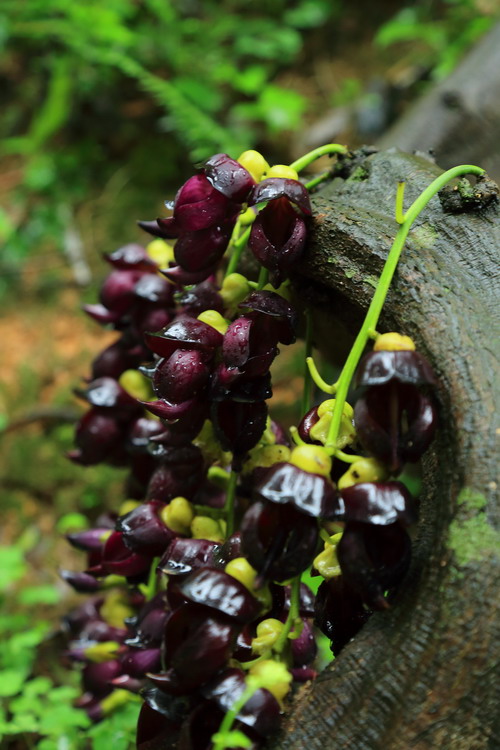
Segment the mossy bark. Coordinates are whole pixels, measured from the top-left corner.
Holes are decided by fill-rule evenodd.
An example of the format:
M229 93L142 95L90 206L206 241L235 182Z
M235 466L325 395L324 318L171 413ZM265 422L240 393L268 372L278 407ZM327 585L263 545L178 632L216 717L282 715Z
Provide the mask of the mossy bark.
M424 489L411 569L389 611L375 614L327 670L298 696L281 736L272 746L277 750L398 750L419 749L480 750L500 747L500 688L498 660L499 629L500 517L496 479L499 393L494 386L498 349L498 286L495 275L500 239L499 212L495 202L475 213L446 214L437 195L416 221L405 248L378 327L380 331L397 330L414 337L421 352L431 361L439 379L440 431L424 462ZM397 179L407 180L405 207L442 171L429 161L393 150L361 157L348 177L349 169L315 196L312 238L297 286L323 320L321 347L343 349L346 329L354 332L373 294L373 288L397 229L393 212Z

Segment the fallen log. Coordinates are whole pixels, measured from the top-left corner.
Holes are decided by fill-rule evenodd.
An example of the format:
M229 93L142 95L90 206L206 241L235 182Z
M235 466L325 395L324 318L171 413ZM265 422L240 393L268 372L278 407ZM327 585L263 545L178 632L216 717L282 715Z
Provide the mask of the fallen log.
M499 634L500 514L496 480L496 446L499 430L494 428L500 397L493 380L498 371L493 338L499 315L496 264L500 242L499 210L494 187L481 180L475 189L479 209L472 213L449 213L454 203L434 197L412 228L379 324L379 331L398 330L415 338L418 348L431 362L439 378L440 433L424 461L424 487L412 566L390 610L375 614L318 679L304 688L291 711L283 733L272 746L276 750L431 750L485 750L500 747L500 693L498 651ZM359 155L336 170L341 175L314 197L315 218L313 236L301 274L295 281L299 293L315 305L318 319L333 311L321 344L326 352L356 328L373 295L373 288L396 231L394 202L397 180L406 179L408 205L442 170L423 158L393 151ZM460 211L461 192L453 191L455 211Z

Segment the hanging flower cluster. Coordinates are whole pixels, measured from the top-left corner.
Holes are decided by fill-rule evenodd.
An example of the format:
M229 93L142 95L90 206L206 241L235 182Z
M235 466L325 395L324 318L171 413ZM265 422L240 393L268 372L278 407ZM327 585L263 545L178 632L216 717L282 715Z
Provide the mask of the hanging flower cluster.
M418 461L432 440L436 423L435 378L430 366L406 335L376 333L377 314L370 313L349 357L358 361L370 336L376 343L357 368L358 398L353 408L346 400L352 367L347 365L336 384L327 384L309 361L317 396L290 435L269 416L267 402L272 396L270 368L280 348L295 342L300 319L290 294L289 274L296 271L305 245L311 208L307 189L291 166L270 167L260 154L247 151L237 160L219 153L181 187L171 205L172 216L140 223L155 239L144 247L130 244L105 257L113 269L102 286L99 304L85 306L90 317L119 331L119 338L93 361L90 380L77 393L91 406L78 424L71 459L86 466L102 462L127 467L126 500L116 514L101 515L93 529L69 535L69 543L87 554L83 572L63 571L66 581L91 599L66 617L70 657L83 665L81 704L96 721L127 700L143 700L137 731L138 748L194 750L258 747L277 729L295 685L315 678L319 668L317 641L326 634L336 655L375 611L388 608L409 567L412 546L407 530L417 519L418 505L404 483L404 465ZM257 282L235 271L246 243L263 269ZM317 575L322 582L315 595L308 585ZM333 144L320 153L343 151Z

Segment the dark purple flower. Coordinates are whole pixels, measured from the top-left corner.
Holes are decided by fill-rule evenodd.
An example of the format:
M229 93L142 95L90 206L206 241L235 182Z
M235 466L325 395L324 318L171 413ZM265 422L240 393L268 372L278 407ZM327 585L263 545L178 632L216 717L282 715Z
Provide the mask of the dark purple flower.
M385 526L398 521L407 526L417 521L417 510L414 499L409 491L401 482L392 481L390 482L365 482L355 484L342 490L340 494L344 509L341 513L341 520L349 521L359 521L372 524Z
M385 591L399 584L408 570L411 554L411 544L409 536L399 523L380 526L352 521L347 524L337 548L337 555L345 582L357 592L368 606L374 609L386 609L389 605L384 595Z
M260 203L285 198L290 202L296 205L305 215L310 216L312 212L309 195L307 190L303 184L296 180L287 178L268 178L258 183L252 190L247 202L250 207Z
M331 647L333 652L336 656L346 644L354 637L371 615L371 611L364 607L360 594L348 585L343 576L338 576L322 583L317 591L316 602L315 623L332 642Z
M415 386L400 383L394 380L383 385L370 387L356 403L354 410L354 422L358 438L364 448L380 461L388 466L392 473L397 473L406 461L415 462L421 457L430 444L434 436L437 420L436 409L432 399L418 390Z
M143 271L149 271L156 270L156 264L148 254L144 247L135 243L131 243L121 247L109 254L104 254L104 259L114 267L123 270L131 269Z
M295 343L298 323L298 315L296 311L288 301L278 294L268 291L256 291L249 295L239 306L240 308L247 309L260 314L258 318L264 321L264 325L271 328L278 342L288 345Z
M195 571L178 584L178 589L183 598L193 603L202 605L230 618L239 623L245 624L255 620L261 609L261 604L240 581L220 569L205 567Z
M150 349L161 357L168 358L178 349L195 349L207 352L211 352L222 343L223 337L215 328L194 318L186 316L181 316L161 331L152 333L146 333L145 338L146 342Z
M175 535L165 524L160 517L159 512L164 506L162 502L152 501L138 506L125 515L119 517L116 523L116 530L121 532L123 541L130 550L152 556L163 554Z
M277 505L273 503L255 502L246 513L241 523L242 543L243 551L249 562L259 573L261 578L282 581L299 575L310 565L316 553L318 538L318 530L316 520L299 512L291 505Z
M301 258L306 243L307 231L305 221L294 209L286 198L280 198L271 202L259 212L252 226L249 242L249 247L259 263L271 272L271 280L274 286L278 287Z
M340 517L342 507L338 495L333 485L326 477L305 471L290 463L277 463L268 469L264 478L255 489L255 496L260 499L279 504L290 504L302 513L315 518L335 519Z
M158 566L158 570L170 576L185 576L198 569L212 564L214 554L220 545L214 542L202 539L191 539L176 537L170 544L160 561Z
M231 653L240 626L234 622L213 613L205 607L189 603L177 608L168 620L165 631L164 650L164 661L167 672L148 675L152 682L162 690L175 695L181 695L191 692L212 678L226 663Z
M157 396L168 401L178 403L193 397L206 385L210 375L210 370L207 364L208 355L200 350L192 349L178 349L169 358L161 361L156 366L152 381L153 387Z
M185 272L196 273L212 269L221 259L229 243L234 223L230 222L224 225L217 225L208 227L199 231L181 234L175 245L174 250L175 259Z
M227 400L212 403L211 416L216 435L224 450L232 451L236 458L241 457L248 451L256 445L265 430L267 418L267 407L264 401L249 403Z
M238 203L242 203L246 201L249 193L256 183L248 171L238 162L232 159L227 154L216 154L207 161L204 166L204 173L211 184L227 198Z
M384 350L368 352L361 361L356 376L356 383L361 386L381 386L393 381L403 384L420 385L436 385L436 380L433 370L423 355L415 351L403 350L389 351Z

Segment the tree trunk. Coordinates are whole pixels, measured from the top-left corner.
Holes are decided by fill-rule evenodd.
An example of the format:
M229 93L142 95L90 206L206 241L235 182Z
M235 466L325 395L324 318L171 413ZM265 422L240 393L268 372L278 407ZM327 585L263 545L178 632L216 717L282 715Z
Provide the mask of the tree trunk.
M499 395L495 388L494 329L499 317L495 281L495 262L500 241L499 213L496 201L476 213L445 214L437 195L417 220L409 236L378 327L380 331L395 330L413 336L419 349L431 362L439 379L440 431L424 462L424 488L411 568L389 611L376 613L322 675L299 694L282 734L272 747L281 750L398 750L419 749L478 750L500 748L500 687L498 679L498 584L500 580L499 504L496 498L495 423ZM326 306L353 334L373 295L373 288L395 234L394 205L397 179L407 180L405 207L442 171L427 160L392 150L359 158L347 179L336 179L314 198L314 232L298 287L323 317ZM343 337L332 329L323 337L330 345Z

